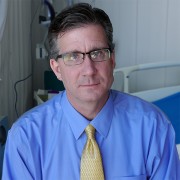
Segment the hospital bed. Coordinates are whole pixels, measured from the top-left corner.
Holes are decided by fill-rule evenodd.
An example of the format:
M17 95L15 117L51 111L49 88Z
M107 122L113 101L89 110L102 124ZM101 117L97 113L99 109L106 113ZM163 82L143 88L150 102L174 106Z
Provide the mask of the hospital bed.
M115 82L112 87L114 89L120 90L124 92L132 94L152 103L159 107L168 117L170 120L175 130L176 136L176 143L179 155L180 157L180 83L177 85L165 87L161 87L153 89L147 90L141 90L137 92L130 92L130 77L136 77L136 74L139 71L153 70L158 69L179 68L179 71L176 72L179 73L178 77L176 75L177 81L180 77L180 66L180 61L168 62L170 61L167 62L161 62L153 63L141 64L127 67L119 68L114 70L114 74ZM135 75L132 76L133 72ZM121 79L120 77L121 74Z

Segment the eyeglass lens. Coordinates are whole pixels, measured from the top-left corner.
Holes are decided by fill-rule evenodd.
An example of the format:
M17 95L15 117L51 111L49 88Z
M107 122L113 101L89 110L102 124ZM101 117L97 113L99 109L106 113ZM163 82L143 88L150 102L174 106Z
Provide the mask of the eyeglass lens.
M92 51L88 53L73 52L60 55L59 56L63 58L63 60L66 65L74 65L81 64L84 60L86 55L89 55L89 57L91 60L96 62L101 61L105 61L110 59L110 50L108 49L102 49L98 50Z

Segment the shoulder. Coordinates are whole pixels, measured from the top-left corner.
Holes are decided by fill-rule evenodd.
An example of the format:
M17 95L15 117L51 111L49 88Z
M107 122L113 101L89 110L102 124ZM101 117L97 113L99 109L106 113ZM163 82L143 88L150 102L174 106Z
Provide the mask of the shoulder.
M147 111L151 109L151 110L155 110L156 109L154 105L153 104L133 95L122 92L116 91L117 90L112 90L111 93L113 99L114 105L123 106L120 108L123 108L127 110L134 110L138 108L138 110L142 109L143 111L147 110Z
M120 113L118 114L123 114L123 116L130 117L127 119L130 119L136 122L144 123L146 121L148 125L148 123L156 124L162 127L163 128L169 126L170 123L168 119L164 113L157 107L153 104L135 96L121 92L112 90L111 93L114 105L114 111Z
M114 116L116 124L116 125L119 124L119 127L123 127L123 131L124 129L129 132L128 136L133 133L136 138L135 142L139 138L140 142L142 139L145 145L146 144L148 147L150 142L151 149L155 149L157 152L156 153L160 156L158 152L158 148L162 148L162 143L167 144L165 142L168 137L169 144L173 143L175 140L175 133L172 125L167 117L161 110L151 103L134 96L120 92L114 91L112 91L112 95L114 104ZM168 143L167 146L169 146Z
M25 113L18 119L16 121L12 126L10 130L10 134L12 134L16 133L20 131L24 131L25 130L26 132L31 131L43 131L44 128L51 125L52 121L56 121L58 115L60 118L60 114L62 114L61 101L63 94L64 93L60 93L44 103L35 107L31 109Z

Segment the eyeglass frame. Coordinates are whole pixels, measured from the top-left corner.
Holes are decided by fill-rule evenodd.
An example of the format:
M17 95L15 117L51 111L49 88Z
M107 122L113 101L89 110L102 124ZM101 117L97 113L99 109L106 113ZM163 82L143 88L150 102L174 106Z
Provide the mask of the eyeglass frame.
M90 59L91 60L94 62L98 62L107 61L110 59L112 51L111 48L100 48L102 49L97 49L90 51L86 53L80 52L72 52L64 53L56 56L58 57L55 58L56 62L59 58L62 58L65 65L69 66L78 65L82 64L84 61L86 55L88 55L88 56ZM64 60L64 56L68 54L70 54L71 53L75 53L82 54L83 55L82 60L82 62L75 64L69 65L71 64L66 64ZM91 54L93 52L100 51L101 50L108 50L109 58L107 60L103 60L95 61L92 59Z

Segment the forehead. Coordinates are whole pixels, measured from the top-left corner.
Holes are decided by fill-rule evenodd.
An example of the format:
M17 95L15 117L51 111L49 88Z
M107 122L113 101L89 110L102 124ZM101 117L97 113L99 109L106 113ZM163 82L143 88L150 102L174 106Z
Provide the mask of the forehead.
M86 52L94 49L101 48L106 48L108 47L107 40L104 29L99 25L84 25L86 26L76 28L68 31L62 34L59 34L57 41L57 45L60 52L65 53L63 52L68 52L76 50Z

